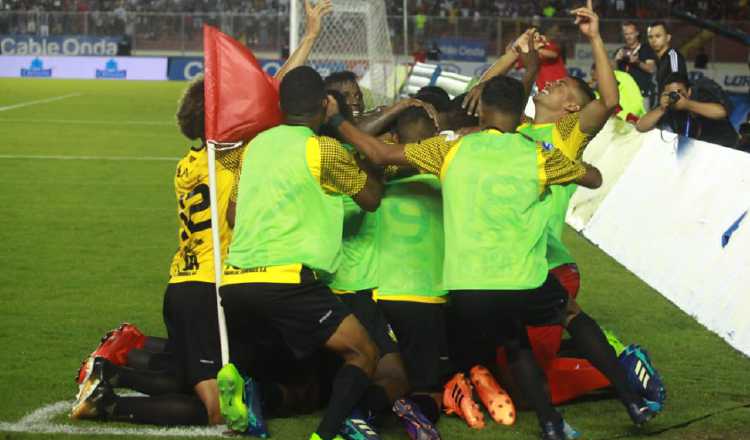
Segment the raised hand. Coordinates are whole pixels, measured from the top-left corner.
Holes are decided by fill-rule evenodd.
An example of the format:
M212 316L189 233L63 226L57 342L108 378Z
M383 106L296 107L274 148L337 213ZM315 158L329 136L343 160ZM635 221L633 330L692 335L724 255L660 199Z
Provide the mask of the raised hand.
M307 17L306 33L312 35L319 35L321 28L322 18L331 13L333 8L332 0L319 0L314 6L311 4L311 0L305 0L305 9Z
M599 17L593 10L592 0L587 0L587 6L585 7L577 8L571 11L571 14L575 16L575 24L578 26L581 33L591 39L600 36L599 29Z

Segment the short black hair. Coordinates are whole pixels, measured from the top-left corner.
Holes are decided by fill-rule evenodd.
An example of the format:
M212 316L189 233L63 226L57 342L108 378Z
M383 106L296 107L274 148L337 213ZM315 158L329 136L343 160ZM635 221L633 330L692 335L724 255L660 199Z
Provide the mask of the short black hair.
M668 75L664 79L660 85L662 89L667 85L673 83L681 83L688 87L691 85L689 79L685 73L675 72Z
M449 94L443 89L437 86L423 86L414 97L430 104L439 112L445 112L450 109L451 99Z
M201 76L189 84L179 102L177 114L176 114L178 125L184 136L191 140L204 139L205 122L204 81L203 77Z
M337 102L339 109L339 113L346 121L353 122L353 117L352 111L351 109L342 93L336 90L326 90L326 94L332 96ZM339 135L338 131L325 122L321 127L319 131L319 135L326 136L339 139Z
M526 95L523 85L519 80L506 76L501 75L492 78L484 85L481 96L481 103L482 107L489 107L496 111L516 117L520 119L526 104Z
M304 116L313 116L319 113L323 109L322 102L326 97L324 83L320 75L312 68L308 66L300 66L286 73L280 85L280 101L282 112L287 115Z
M463 102L468 93L463 93L453 98L450 105L448 124L445 128L451 130L457 130L468 127L474 127L479 125L478 117L469 114L463 107Z
M398 118L396 124L396 132L399 136L400 142L405 143L415 142L434 135L436 131L435 123L424 109L420 107L410 107L401 113Z
M659 20L653 22L647 27L652 28L658 26L662 26L667 34L671 34L671 33L665 21Z
M628 26L632 26L635 27L639 32L639 28L637 23L631 20L627 20L623 22L621 26L624 27Z
M579 77L575 76L571 76L571 79L577 83L579 89L582 93L586 99L584 103L585 105L592 101L596 99L596 95L594 91L586 81Z
M326 77L324 82L326 89L330 89L335 86L339 84L350 82L357 83L357 77L355 73L351 71L339 71L331 74Z

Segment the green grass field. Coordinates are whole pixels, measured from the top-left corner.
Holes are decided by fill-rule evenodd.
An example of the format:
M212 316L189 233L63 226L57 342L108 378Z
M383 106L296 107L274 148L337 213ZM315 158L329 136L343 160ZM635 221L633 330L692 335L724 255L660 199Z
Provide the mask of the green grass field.
M164 335L160 311L169 263L177 243L177 221L172 181L176 160L189 146L176 129L173 113L184 82L120 82L2 79L0 83L0 166L3 188L0 192L0 348L0 422L14 422L39 407L73 397L77 388L72 380L83 357L93 349L102 333L126 320L135 323L148 334ZM589 439L641 438L702 440L750 439L750 360L710 333L602 252L569 230L564 237L579 261L584 282L579 301L603 326L611 329L626 342L636 341L648 348L667 385L669 396L665 412L640 432L633 429L621 405L612 399L572 403L563 407L564 417ZM533 413L522 413L514 427L493 426L480 432L471 431L455 417L444 417L440 424L444 439L536 439L538 431ZM317 424L315 416L270 421L271 434L278 439L306 439ZM95 422L70 423L62 414L54 422L88 428L103 426ZM407 438L396 426L384 430L384 439ZM0 433L2 439L40 437L46 434ZM65 99L12 108L6 107L77 93Z

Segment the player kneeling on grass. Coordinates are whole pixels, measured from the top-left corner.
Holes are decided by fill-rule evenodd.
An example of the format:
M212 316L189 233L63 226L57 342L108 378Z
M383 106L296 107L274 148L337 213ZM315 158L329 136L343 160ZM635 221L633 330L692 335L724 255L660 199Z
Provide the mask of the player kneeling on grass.
M548 218L547 208L541 197L548 185L575 182L595 187L601 184L601 176L596 170L571 161L556 149L531 140L514 132L519 123L525 102L525 93L519 81L499 76L487 83L481 95L480 116L481 131L452 142L436 137L418 143L387 145L345 122L339 124L339 133L375 164L412 166L441 178L445 220L445 257L443 271L444 288L450 291L462 327L466 330L464 366L490 359L502 338L509 354L515 379L532 402L545 439L564 439L562 419L549 402L529 345L524 325L533 321L561 320L568 297L553 278L547 276L544 231Z
M337 437L345 421L356 405L372 390L371 381L379 355L378 349L360 322L318 278L317 273L334 273L339 263L343 217L341 194L347 195L367 211L377 209L382 192L382 184L379 178L360 168L351 154L337 140L316 135L321 125L330 118L325 108L329 104L320 75L309 67L299 67L287 74L280 86L281 107L284 118L284 124L259 134L251 142L244 159L238 194L236 227L225 266L221 295L229 328L238 331L255 320L265 321L280 333L285 343L297 357L302 358L321 348L326 348L343 358L344 364L334 378L330 402L320 423L311 438L329 440ZM241 400L241 379L236 379L222 394L223 408ZM232 414L227 412L227 423L235 423Z

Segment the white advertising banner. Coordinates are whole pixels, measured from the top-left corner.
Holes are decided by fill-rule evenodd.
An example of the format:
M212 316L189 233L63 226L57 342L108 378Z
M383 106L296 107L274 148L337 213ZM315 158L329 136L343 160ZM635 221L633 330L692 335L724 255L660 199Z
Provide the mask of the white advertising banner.
M750 184L750 154L698 141L677 138L674 134L656 130L642 135L641 146L621 175L602 198L601 203L583 229L585 236L682 309L738 349L750 356L750 322L747 318L750 302L747 288L750 283L750 193L747 189ZM609 149L614 153L622 145L619 141ZM602 164L607 162L603 157L597 160ZM611 177L603 169L605 180Z
M167 58L157 57L92 57L38 56L0 56L0 77L64 78L75 79L104 79L127 80L167 80Z

